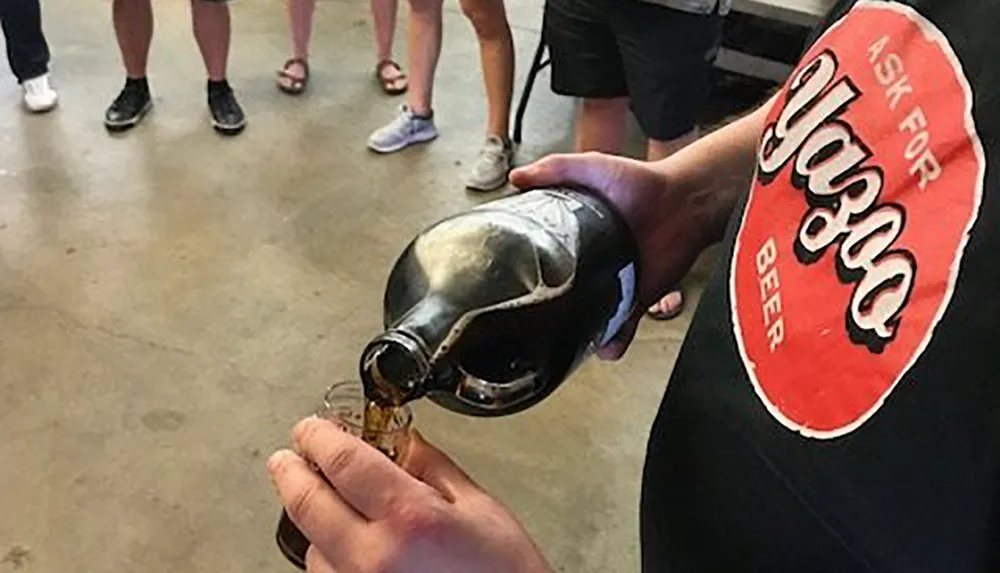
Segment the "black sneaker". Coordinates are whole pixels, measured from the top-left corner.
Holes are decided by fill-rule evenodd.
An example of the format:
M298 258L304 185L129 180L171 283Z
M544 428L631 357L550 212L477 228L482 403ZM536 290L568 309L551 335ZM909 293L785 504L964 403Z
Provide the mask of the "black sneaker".
M221 82L217 83L212 82L208 89L208 104L212 119L213 128L219 133L225 135L237 135L246 127L246 121L244 113L228 83Z
M106 111L104 123L109 132L118 132L127 130L139 124L152 107L152 102L148 87L134 82L126 82L125 86Z

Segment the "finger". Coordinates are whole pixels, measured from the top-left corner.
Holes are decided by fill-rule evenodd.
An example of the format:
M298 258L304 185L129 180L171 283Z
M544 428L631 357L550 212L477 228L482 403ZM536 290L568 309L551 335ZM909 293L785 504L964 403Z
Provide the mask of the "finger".
M453 502L467 492L480 489L466 473L448 456L427 442L418 431L412 431L408 451L401 464L405 470L422 482L430 486L442 494L449 502Z
M511 183L521 189L555 184L560 182L561 165L564 155L551 155L528 165L516 168L510 172L509 177Z
M584 154L559 154L546 157L539 161L511 172L510 179L515 186L522 189L536 187L551 186L561 184L576 184L597 189L605 188L611 172L608 168L613 162L612 157L596 153L586 153Z
M298 423L293 431L293 440L299 450L320 469L343 500L369 520L378 520L387 516L396 499L409 495L416 495L421 488L420 484L383 454L360 439L339 429L329 421L317 418L308 418Z
M331 565L317 548L316 546L309 546L305 559L307 573L337 573L337 570Z
M333 554L338 554L349 549L363 533L366 521L338 496L336 492L317 474L312 470L306 461L291 451L284 450L274 453L267 463L267 468L278 495L290 518L311 542L322 546Z
M308 416L307 418L323 419L334 425L336 429L342 432L348 432L349 430L347 426L343 422L343 421L335 417L323 417L317 414L316 415ZM302 449L300 445L293 440L290 445L290 449L300 456L304 458L308 461L313 464L313 469L318 470L313 462Z
M601 360L614 361L621 359L626 353L636 333L642 314L638 313L633 316L624 324L619 332L605 345L597 349L596 353Z

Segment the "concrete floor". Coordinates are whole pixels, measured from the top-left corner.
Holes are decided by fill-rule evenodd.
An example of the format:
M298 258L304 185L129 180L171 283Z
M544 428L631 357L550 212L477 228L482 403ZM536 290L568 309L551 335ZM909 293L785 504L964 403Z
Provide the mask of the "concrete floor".
M371 79L370 27L365 1L329 0L320 3L316 28L313 84L307 96L292 100L273 88L273 69L286 58L285 24L279 0L244 0L233 5L236 26L230 75L251 121L243 137L222 140L207 126L202 73L184 2L159 2L150 77L158 106L143 126L118 138L106 135L99 120L122 81L106 0L43 0L62 107L51 115L31 118L19 111L19 89L9 80L0 85L0 432L0 571L63 572L290 572L271 541L278 510L262 465L269 452L285 443L290 424L313 408L326 384L355 376L358 351L379 326L381 291L390 263L413 234L436 219L482 200L465 194L459 181L480 140L484 108L475 39L453 0L449 2L436 108L442 138L429 146L388 157L370 156L362 144L400 102L378 94ZM418 427L520 515L557 570L576 573L638 570L637 495L646 436L688 317L672 325L646 324L627 361L617 365L590 364L548 402L519 416L493 420L465 419L423 403L416 406ZM548 94L546 75L531 108L522 161L567 146L573 103ZM538 38L540 1L508 0L516 28L521 77Z

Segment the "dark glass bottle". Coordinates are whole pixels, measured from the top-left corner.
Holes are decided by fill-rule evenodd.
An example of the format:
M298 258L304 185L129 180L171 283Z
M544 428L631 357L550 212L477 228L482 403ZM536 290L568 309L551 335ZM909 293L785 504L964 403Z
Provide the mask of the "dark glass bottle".
M593 194L572 189L539 189L489 203L441 221L418 235L399 257L388 279L384 299L384 331L367 346L361 357L361 376L369 399L385 404L401 404L424 396L453 411L480 416L506 415L528 408L552 393L594 347L608 342L634 311L638 253L631 229L611 206Z

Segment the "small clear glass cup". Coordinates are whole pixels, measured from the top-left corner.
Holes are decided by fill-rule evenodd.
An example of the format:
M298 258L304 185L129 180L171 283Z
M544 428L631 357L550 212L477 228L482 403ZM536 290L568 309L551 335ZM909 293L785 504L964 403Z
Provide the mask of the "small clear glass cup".
M353 381L335 383L326 390L322 404L314 414L318 417L332 421L342 429L357 437L363 436L368 443L396 462L400 460L408 447L413 416L410 408L406 405L397 408L385 428L379 431L364 433L364 414L368 402L364 395L361 383ZM285 511L282 511L276 533L276 541L283 555L298 568L305 570L305 558L310 542L291 520Z

